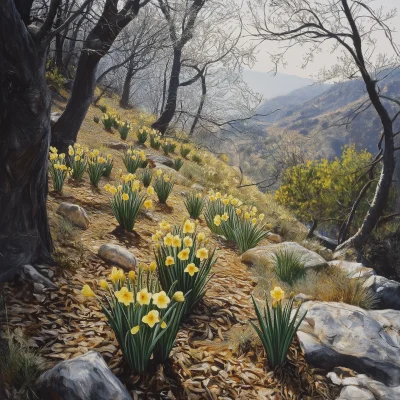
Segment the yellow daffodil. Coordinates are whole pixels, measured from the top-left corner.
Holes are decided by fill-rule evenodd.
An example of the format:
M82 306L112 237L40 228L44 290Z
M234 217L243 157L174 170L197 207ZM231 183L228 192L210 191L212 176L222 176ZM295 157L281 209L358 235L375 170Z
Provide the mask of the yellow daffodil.
M216 199L220 199L222 196L220 192L217 192L215 195Z
M196 253L196 257L200 259L201 261L208 258L208 251L207 249L203 247L204 248L200 248Z
M136 296L137 302L141 305L149 305L152 297L152 294L148 292L147 288L144 288L137 293L137 298Z
M128 305L134 302L134 300L133 293L129 291L127 287L122 287L120 291L116 291L115 294L115 295L118 300L118 302L122 303L126 306L130 306Z
M154 272L155 271L157 267L157 263L154 261L150 263L149 268L151 272Z
M158 308L163 309L167 308L171 300L170 299L165 292L166 291L161 291L161 292L153 294L152 298L153 300L153 304L157 306Z
M170 177L168 175L164 174L163 177L163 178L165 182L169 182L170 181Z
M206 236L204 232L200 232L197 237L198 242L203 242L205 240Z
M162 169L158 169L156 173L156 174L159 178L163 173Z
M137 278L136 277L135 271L131 270L130 272L129 270L128 276L131 281L133 281Z
M159 316L159 312L156 310L152 310L146 315L142 317L142 322L147 324L150 328L153 328L155 324L159 322L160 321Z
M90 285L85 284L82 289L81 292L81 294L85 297L93 297L97 296L95 294L89 286Z
M161 321L160 327L163 329L165 329L167 326L166 322L164 320L162 323Z
M183 261L186 260L190 259L189 258L190 253L190 249L188 248L183 249L181 252L178 253L178 258Z
M164 220L159 224L159 225L162 230L169 231L171 229L171 225Z
M221 218L223 221L227 221L229 219L229 215L225 212L221 217Z
M245 219L248 220L249 220L251 216L249 212L246 212L244 215Z
M255 225L257 222L258 221L257 218L253 218L252 220L252 224Z
M184 234L189 233L193 233L195 229L195 224L190 221L191 220L186 220L183 227L183 232Z
M174 293L173 298L176 302L183 302L185 299L184 295L182 291L178 291Z
M144 202L143 204L146 209L151 209L153 206L152 200L150 199L149 199L145 201Z
M237 205L238 201L238 199L234 198L231 200L231 204L233 205Z
M132 335L134 335L138 333L140 329L140 328L139 324L138 326L133 327L130 332L131 332Z
M109 279L115 284L119 281L121 280L122 282L125 280L125 276L123 271L120 269L115 268L117 267L113 267L110 276L109 274Z
M220 215L216 215L214 218L213 223L214 221L214 225L219 226L220 226L221 222L221 217Z
M108 284L106 280L103 279L99 281L99 286L103 289L109 289L109 288Z
M196 199L197 197L198 199L202 197L202 194L201 193L197 193L196 195Z
M183 240L184 245L187 247L191 247L193 245L193 241L191 237L187 236L185 236Z
M109 191L111 194L115 195L117 192L117 188L114 186L110 186Z
M199 270L194 263L189 263L191 264L188 264L186 268L185 267L184 272L188 273L191 277L192 276L199 271Z
M129 195L127 193L123 193L122 196L122 200L124 201L128 201L129 199Z
M168 233L164 238L164 245L167 246L171 246L173 245L174 237L171 233Z
M182 243L181 238L177 235L173 237L172 244L173 247L180 247Z
M150 185L147 189L147 194L149 195L153 195L155 192L153 187L151 186Z
M215 201L215 196L214 195L210 195L209 198L210 201Z
M222 199L222 201L224 205L228 205L230 202L231 201L227 198L223 198L225 199Z
M260 215L259 213L259 219L260 221L264 220L265 216L262 212Z
M167 256L166 259L165 264L166 266L170 266L175 264L174 258L171 256Z
M270 291L270 294L273 299L277 301L279 301L283 299L285 294L283 290L279 287L275 287L274 289Z

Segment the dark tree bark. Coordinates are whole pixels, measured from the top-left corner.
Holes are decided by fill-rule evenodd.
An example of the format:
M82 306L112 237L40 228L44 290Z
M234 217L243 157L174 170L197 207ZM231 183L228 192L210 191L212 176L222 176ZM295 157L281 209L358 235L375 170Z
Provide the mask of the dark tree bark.
M120 101L120 106L125 109L129 108L131 82L135 72L134 67L134 59L130 60L129 64L125 78L123 88L123 90Z
M198 109L190 129L190 131L189 135L191 136L195 133L194 132L199 120L200 120L201 114L203 109L207 94L206 77L207 72L206 71L203 73L201 73L201 82L202 92L200 101ZM197 69L199 73L200 73L200 69Z
M57 148L61 152L66 152L69 146L75 143L79 130L92 101L96 84L96 70L100 60L109 50L114 41L123 28L138 14L140 8L149 2L149 0L140 3L140 0L128 0L122 10L118 11L118 0L106 0L102 14L97 23L91 31L84 43L79 60L71 94L65 110L57 122L53 127L52 132L52 145Z
M48 181L47 174L47 164L50 136L50 97L45 78L45 67L48 47L35 42L35 38L29 33L25 25L29 20L29 13L32 2L1 0L0 6L0 163L0 281L13 278L23 265L39 261L49 262L51 258L52 243L47 219L46 202Z

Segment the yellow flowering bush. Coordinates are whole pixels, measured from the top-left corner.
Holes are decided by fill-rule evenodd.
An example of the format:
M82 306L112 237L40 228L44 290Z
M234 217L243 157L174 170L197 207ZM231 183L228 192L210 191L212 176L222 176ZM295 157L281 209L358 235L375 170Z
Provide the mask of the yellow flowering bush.
M137 275L134 271L130 271L128 276L120 269L113 267L108 281L104 279L99 282L100 295L96 294L88 285L84 285L81 292L84 297L98 299L109 323L114 332L120 347L128 364L132 370L138 373L146 372L151 365L165 362L174 344L176 336L183 313L185 301L184 293L175 290L176 285L172 285L167 292L161 289L159 282L154 273L149 269L139 268Z
M165 155L169 155L170 153L174 153L176 148L176 143L173 142L169 139L167 139L161 142L161 146Z
M109 132L110 132L114 124L112 116L110 114L104 113L102 118L102 122L105 130Z
M106 177L110 177L112 169L113 169L113 158L111 154L107 154L105 158L105 162L103 172L103 176Z
M154 134L153 130L144 126L143 126L138 130L137 135L137 140L140 145L145 145L146 142L150 134Z
M173 180L172 180L171 176L165 173L160 169L156 171L156 177L154 185L154 189L157 195L158 199L161 204L165 204L169 196L172 191L174 184Z
M121 176L122 181L121 184L116 187L108 184L103 188L112 194L110 201L112 211L120 226L122 228L128 231L132 231L134 227L138 214L143 205L147 208L151 208L152 204L150 199L147 200L147 194L141 191L141 182L137 180L135 175L131 174Z
M67 176L68 176L69 170L66 164L65 155L64 153L59 154L56 148L50 146L49 161L49 171L52 178L54 191L62 193L64 183Z
M68 155L69 153L69 161L71 168L71 178L77 180L81 180L83 176L86 169L87 163L87 158L88 148L84 147L77 143L75 143L74 146L69 146Z
M88 171L90 182L94 187L97 187L106 167L107 159L101 155L99 149L93 149L88 155Z
M156 243L156 259L159 279L162 288L166 291L177 281L177 290L183 292L186 296L185 314L188 314L193 310L203 297L205 293L205 288L208 281L210 271L216 260L214 256L215 249L211 250L205 247L205 237L204 233L197 234L196 229L196 224L190 220L186 220L182 226L176 226L172 227L164 221L160 225L160 229L152 238Z
M149 134L150 141L150 145L153 149L158 150L159 150L161 146L160 136L154 129L153 132Z
M185 197L184 202L185 206L189 214L190 218L195 219L195 220L199 218L203 210L205 203L204 197L203 197L201 193L190 193Z
M272 300L272 306L270 306L266 297L266 305L262 313L253 296L252 299L258 321L258 325L254 321L249 321L257 333L265 349L270 367L274 368L285 363L289 348L298 329L306 314L305 312L296 322L298 316L300 307L292 314L294 300L292 294L284 306L282 303L285 297L284 291L279 287L275 287L270 293Z
M144 152L145 151L140 151L136 150L131 146L130 148L126 150L123 157L123 161L126 168L129 173L134 174L137 170L138 168L143 167L144 167L144 164L147 160L146 156Z

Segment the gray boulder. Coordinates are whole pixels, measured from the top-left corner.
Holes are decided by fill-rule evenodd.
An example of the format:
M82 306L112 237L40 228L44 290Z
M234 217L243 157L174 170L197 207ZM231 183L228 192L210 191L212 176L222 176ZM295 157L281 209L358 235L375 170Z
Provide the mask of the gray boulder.
M56 212L63 217L68 220L74 225L84 230L88 229L90 223L86 212L81 206L74 204L66 202L62 202L59 206Z
M122 151L126 150L130 147L129 146L127 143L121 142L107 142L103 143L104 146L112 149Z
M364 373L385 384L391 386L400 385L400 312L392 310L368 310L342 303L310 301L301 305L299 315L303 315L306 310L307 314L300 327L297 334L307 362L315 366L328 370L332 370L336 367L340 366L352 369L359 373Z
M104 244L100 246L98 251L98 255L102 258L110 263L115 264L129 271L135 269L137 262L136 257L129 251L125 248L121 246L113 244Z
M39 378L37 384L37 394L41 400L132 400L127 390L117 378L112 373L99 353L90 350L90 352L72 359L61 362L51 369L42 374Z
M390 280L381 276L376 275L370 277L364 282L363 286L370 289L376 296L378 300L377 308L382 309L389 309L400 310L400 283L396 281Z
M174 166L174 160L171 158L166 156L160 155L147 154L146 157L153 165L160 164L164 165L171 168Z
M394 400L400 398L400 386L389 387L378 381L374 380L363 374L358 375L354 377L339 378L335 372L331 372L326 376L335 384L344 386L337 400L351 400L355 399L366 400Z
M335 260L328 262L330 267L337 267L341 269L347 273L350 278L368 278L373 275L377 275L374 269L365 267L362 263L352 262L341 260Z
M305 268L319 268L329 266L325 259L318 254L305 248L297 243L293 242L284 242L282 243L274 244L256 247L245 252L241 258L243 263L251 265L263 263L269 264L269 263L273 262L274 254L282 250L286 250L296 252L304 263Z

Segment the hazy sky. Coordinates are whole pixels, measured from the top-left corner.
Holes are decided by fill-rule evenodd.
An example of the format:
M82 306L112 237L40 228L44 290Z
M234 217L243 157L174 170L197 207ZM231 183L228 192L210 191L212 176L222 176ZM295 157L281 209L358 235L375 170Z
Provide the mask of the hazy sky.
M309 64L306 70L301 68L302 56L302 49L299 47L294 48L286 57L287 64L286 68L280 67L278 71L284 73L306 77L314 77L322 67L334 64L337 58L337 54L330 54L328 45L327 50L317 56L312 64ZM273 66L270 60L269 52L273 52L273 50L277 48L277 43L265 42L258 47L257 61L252 69L256 71L267 72L272 70ZM392 35L396 38L397 43L400 47L400 0L376 0L373 4L374 8L382 6L388 9L398 8L398 14L395 19L392 20L391 26L394 26L397 32ZM380 52L390 52L390 49L386 42L382 41L382 48L380 48Z

